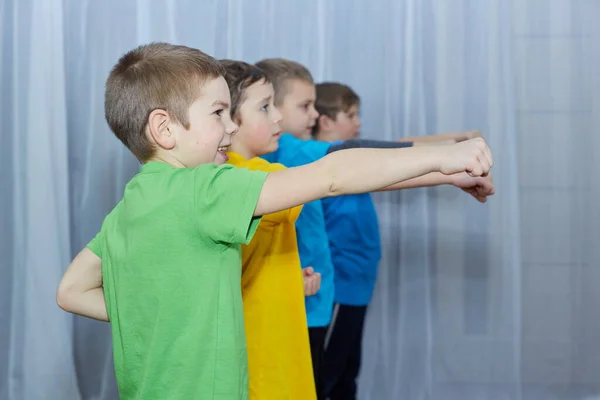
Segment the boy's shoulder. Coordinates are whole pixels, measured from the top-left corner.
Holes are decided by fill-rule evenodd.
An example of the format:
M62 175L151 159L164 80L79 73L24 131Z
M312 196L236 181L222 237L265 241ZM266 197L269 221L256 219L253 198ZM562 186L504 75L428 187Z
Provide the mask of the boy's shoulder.
M247 187L249 181L260 181L266 178L264 172L251 170L246 166L239 166L228 164L220 164L209 163L190 168L177 168L169 165L158 163L151 163L155 165L144 165L141 171L128 184L123 198L135 196L141 187L146 187L145 192L157 193L157 198L167 197L171 198L174 191L181 193L193 192L196 196L201 195L206 190L213 192L218 189L221 191L230 192L232 187L240 189Z
M166 165L143 166L141 171L128 184L122 199L104 219L100 232L91 246L94 250L109 237L115 238L127 231L127 236L132 234L159 237L153 233L154 226L163 229L174 229L183 226L192 225L198 227L200 234L219 242L230 243L244 243L254 231L248 228L252 222L253 216L267 173L228 165L204 164L194 168L176 168Z
M139 214L150 215L163 212L161 208L163 204L177 205L177 208L195 207L200 204L215 202L214 206L221 204L216 199L222 196L227 196L234 190L254 190L251 184L261 185L264 178L263 173L245 168L238 168L233 165L223 164L203 164L190 168L179 168L163 163L152 163L143 165L140 172L131 179L126 187L122 198L105 219L111 221L126 220Z
M173 166L169 164L161 162L153 161L142 165L141 171L136 175L135 175L133 179L140 176L150 173L180 173L184 174L191 173L209 173L212 171L223 168L227 169L232 167L230 165L226 164L219 165L214 163L207 163L201 164L195 167L182 168Z
M202 164L198 166L189 168L177 168L164 163L152 162L142 166L140 173L133 177L128 185L136 186L143 181L145 185L160 186L167 179L172 185L180 180L186 181L191 180L196 182L211 181L224 174L228 175L235 174L244 174L241 170L234 165L226 164L219 165L212 163ZM193 190L194 186L186 185L181 189Z

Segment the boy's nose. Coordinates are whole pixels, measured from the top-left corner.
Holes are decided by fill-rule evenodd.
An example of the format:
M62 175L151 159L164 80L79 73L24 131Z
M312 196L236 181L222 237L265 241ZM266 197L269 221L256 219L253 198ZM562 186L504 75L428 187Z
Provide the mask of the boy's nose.
M231 136L236 134L238 132L239 128L239 127L235 122L231 121L231 123L227 126L226 133Z
M311 107L311 118L314 118L316 120L319 116L319 114L317 110L313 107Z

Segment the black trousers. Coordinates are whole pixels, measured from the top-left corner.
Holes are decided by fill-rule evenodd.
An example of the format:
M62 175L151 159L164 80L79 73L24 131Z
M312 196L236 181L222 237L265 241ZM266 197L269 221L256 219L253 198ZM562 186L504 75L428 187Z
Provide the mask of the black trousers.
M355 400L357 395L357 380L360 369L364 321L366 314L367 306L355 306L336 304L334 310L334 315L327 334L322 370L322 374L325 387L325 397L331 400Z
M309 329L309 336L311 351L314 376L317 395L317 400L325 400L324 389L324 385L322 369L323 363L324 351L325 337L327 333L327 327L313 327Z

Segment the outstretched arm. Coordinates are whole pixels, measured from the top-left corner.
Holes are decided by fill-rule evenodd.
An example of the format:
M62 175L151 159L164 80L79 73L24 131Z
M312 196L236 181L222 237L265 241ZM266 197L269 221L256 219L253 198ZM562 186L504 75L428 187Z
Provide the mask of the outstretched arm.
M418 177L414 178L380 189L380 191L386 191L435 186L447 184L455 186L467 192L481 202L485 202L488 196L494 194L494 186L490 176L483 178L474 178L465 173L452 175L445 175L438 172L434 172ZM416 146L451 145L464 140L470 137L481 137L481 134L477 131L432 135L421 141L415 143L408 141L410 138L401 139L401 141L385 141L366 139L354 139L334 144L329 148L328 153L353 148L396 148Z
M59 285L57 293L57 304L64 310L76 314L103 321L109 321L107 312L102 284L102 266L101 259L89 249L86 247L77 255L65 273Z
M466 173L461 173L450 175L446 175L436 172L428 174L389 186L380 190L385 191L408 189L412 188L437 186L446 184L454 186L472 195L474 198L483 203L487 201L487 197L495 194L495 188L490 174L484 177L473 177Z
M481 138L449 146L440 146L393 149L350 149L329 154L314 163L269 174L264 184L254 215L263 215L292 207L325 197L374 191L417 177L433 172L439 172L448 175L467 171L471 176L487 175L493 163L491 153L484 140Z
M412 136L399 139L399 142L411 142L417 145L442 144L448 144L457 143L475 138L482 137L481 133L478 131L467 131L463 132L449 133L445 133L423 136Z
M401 142L399 141L389 141L366 139L351 139L342 142L338 142L331 145L328 150L327 154L338 151L342 150L360 148L384 149L401 148L412 147L414 143L406 141Z

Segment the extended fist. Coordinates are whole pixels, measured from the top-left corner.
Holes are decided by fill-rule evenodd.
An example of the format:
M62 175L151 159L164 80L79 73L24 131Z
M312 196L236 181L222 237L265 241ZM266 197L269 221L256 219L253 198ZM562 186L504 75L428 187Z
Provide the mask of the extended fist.
M484 177L473 177L464 172L452 176L453 182L452 184L473 196L474 198L483 203L487 202L487 197L493 195L495 192L495 188L491 173Z
M444 146L437 149L441 152L440 172L444 174L449 175L465 172L472 177L486 176L493 165L493 161L491 152L487 144L483 138L476 138L448 146Z

